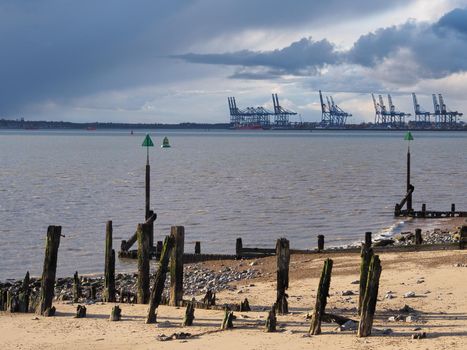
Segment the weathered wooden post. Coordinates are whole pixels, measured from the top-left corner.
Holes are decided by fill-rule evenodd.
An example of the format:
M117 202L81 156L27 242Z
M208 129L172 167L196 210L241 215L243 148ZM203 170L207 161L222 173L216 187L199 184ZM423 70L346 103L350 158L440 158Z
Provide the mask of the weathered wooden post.
M78 275L78 271L76 271L73 278L73 288L72 286L73 302L75 303L79 302L79 298L80 298L82 294L81 291L81 285L80 280Z
M191 302L187 304L185 315L182 325L183 326L191 326L193 325L194 315L194 304Z
M365 232L365 239L364 243L366 247L370 247L371 249L372 243L372 232Z
M198 241L196 241L195 244L195 254L199 255L200 253L201 255L201 243Z
M365 243L362 245L361 252L360 280L359 281L359 293L358 312L359 316L361 314L361 310L365 291L367 283L368 271L371 260L374 254L373 250L371 247L371 240L365 239Z
M365 337L371 335L372 328L374 315L376 307L379 285L379 281L382 269L380 260L378 255L374 255L371 260L368 275L367 281L367 285L365 291L365 295L363 300L359 324L357 333L358 337Z
M277 289L276 310L278 314L288 314L288 306L286 290L289 284L289 266L290 260L289 241L285 238L279 238L276 243L277 270Z
M138 240L138 267L137 290L137 303L142 304L147 304L149 300L150 291L149 280L149 272L150 268L149 265L150 255L149 246L150 224L139 224L138 227L137 242Z
M46 316L53 316L55 313L55 307L52 306L52 302L54 295L54 291L56 274L58 250L60 242L61 232L61 226L49 226L47 232L46 247L45 254L41 285L39 309L36 311L40 314Z
M234 316L233 311L231 311L226 307L223 321L221 327L222 330L232 329L233 327L233 320Z
M465 249L465 248L467 244L467 225L463 225L460 230L459 245L459 249Z
M75 318L85 318L86 316L86 307L83 305L78 305L77 308Z
M161 241L157 241L156 246L156 250L157 254L160 254L162 251L163 246L163 242Z
M418 229L415 229L415 244L417 245L421 245L423 241L422 236L422 230L420 228L416 228Z
M277 319L276 316L276 307L274 304L271 309L268 313L268 316L266 320L265 329L266 332L276 332Z
M28 270L27 272L24 279L23 280L21 289L24 291L29 291L30 278L30 274Z
M320 251L320 252L324 250L324 235L319 235L317 236L318 240L318 251Z
M237 238L236 241L236 255L237 259L241 259L242 257L242 248L243 250L242 238Z
M426 217L426 205L424 202L422 205L422 214L421 212L422 217Z
M184 226L171 226L171 234L174 238L174 247L172 250L170 266L171 285L170 286L170 296L169 305L174 306L180 306L183 296L183 265L184 243Z
M154 247L154 221L151 221L149 224L150 229L149 230L149 243L150 251L152 251ZM147 220L153 216L154 215L154 211L153 210L149 210L148 217L145 219Z
M112 220L108 220L106 226L106 230L105 253L105 267L104 288L103 299L107 302L116 302L115 293L115 251L112 247L113 233Z
M455 214L456 208L455 203L452 203L451 206L451 216L454 216Z
M321 333L321 324L322 316L324 315L327 302L327 298L329 294L329 290L330 286L333 261L330 259L326 259L323 268L317 292L316 300L312 318L310 327L309 332L312 335L317 335Z
M154 284L151 293L150 304L146 321L147 324L154 323L156 322L156 310L160 304L165 283L169 260L174 244L174 236L166 236L161 253L158 270L156 274Z
M243 312L247 312L251 311L251 310L248 299L246 297L240 304L240 310L238 311Z
M109 319L109 321L120 321L121 319L121 310L119 306L117 305L116 305L112 307L111 313Z

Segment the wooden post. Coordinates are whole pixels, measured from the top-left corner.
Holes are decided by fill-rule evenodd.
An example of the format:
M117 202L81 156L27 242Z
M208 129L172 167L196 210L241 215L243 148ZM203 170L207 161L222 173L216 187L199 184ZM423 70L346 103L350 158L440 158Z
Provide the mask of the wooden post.
M163 246L163 242L161 241L157 241L156 250L156 252L160 254L162 251Z
M137 238L138 226L134 234L127 240L122 240L121 243L121 250L124 251L128 251L137 240ZM155 213L154 213L144 222L147 224L153 224L154 222L157 218L157 214Z
M121 319L121 310L119 306L117 305L116 305L112 308L109 320L112 321L120 321Z
M183 326L191 326L193 325L194 315L194 304L191 302L190 301L187 305L184 319L182 325Z
M221 327L222 330L232 329L233 327L233 317L234 319L233 311L231 311L226 307L223 321Z
M236 241L236 255L237 259L241 259L242 257L242 250L243 246L242 242L242 238L237 238Z
M467 244L467 225L463 225L460 230L459 245L459 249L465 249L465 248Z
M276 310L278 314L288 314L288 306L286 290L289 284L289 266L290 260L289 241L285 238L279 238L276 243L277 270L277 289Z
M456 210L456 208L454 207L456 207L454 203L452 203L451 206L451 214L453 217Z
M52 301L54 296L54 291L56 274L58 250L60 242L61 232L61 226L49 226L47 232L46 246L42 277L41 283L40 300L39 307L37 311L40 314L46 316L53 316L55 313L55 309L52 305Z
M251 310L248 299L246 297L243 302L240 303L240 310L238 311L243 312L247 312L251 311Z
M83 305L78 305L77 307L76 314L75 318L85 318L86 316L86 307Z
M74 275L73 282L72 292L73 296L73 302L75 303L79 302L79 298L80 298L82 294L81 291L81 285L80 280L78 275L78 271L76 271Z
M184 226L171 226L171 234L174 238L174 247L172 250L170 266L170 274L171 278L170 287L170 296L169 305L174 306L180 306L183 296L183 265L184 243Z
M317 335L321 333L321 324L322 316L324 315L327 302L327 298L329 294L329 290L330 286L333 261L329 258L325 260L319 284L316 299L315 307L314 309L309 332L312 335Z
M415 244L417 245L421 245L423 241L422 236L422 230L420 228L416 228L418 229L415 229Z
M266 320L265 329L266 332L276 332L276 328L277 320L275 310L276 312L276 307L274 304L271 309L268 313L268 316Z
M103 299L107 302L116 302L115 293L115 251L112 247L113 232L112 221L108 220L106 226L106 230L105 253L105 271Z
M154 246L154 222L153 220L150 224L149 242L150 251L151 250L153 250ZM153 209L152 211L151 209L149 212L149 216L145 219L151 218L154 213Z
M150 304L146 321L148 324L156 322L156 310L160 304L165 283L169 260L174 243L174 236L167 236L165 239L162 250L159 263L159 267L156 274L154 284L151 293Z
M6 311L7 297L7 289L4 289L0 288L0 311Z
M27 272L24 279L23 280L21 288L24 291L29 291L30 277L29 271L27 271Z
M422 217L426 217L426 205L424 202L422 205L422 211L421 209L422 213Z
M137 303L142 304L147 304L149 300L150 291L149 278L149 274L150 270L149 263L150 255L149 248L149 244L150 224L138 224L138 233L137 237L138 245L138 267L137 290Z
M410 150L408 150L407 155L407 193L408 193L411 187L410 180ZM413 209L412 208L412 194L410 194L407 199L407 210L409 214Z
M318 251L323 251L324 249L324 235L320 235L316 236L318 237Z
M365 232L365 243L364 241L365 246L371 248L372 244L372 232Z
M362 245L361 252L360 278L359 283L359 293L358 312L359 316L361 313L362 305L365 291L367 283L368 271L371 260L374 254L373 249L367 245L367 241L365 239L365 244Z
M195 244L195 254L201 254L201 245L199 241L196 241Z
M145 178L145 219L149 219L150 205L150 172L149 157L148 155L147 160Z
M379 285L379 281L382 269L380 260L378 255L374 255L372 258L369 269L366 288L361 311L360 320L357 333L358 337L365 337L371 335L372 328L374 315L376 307Z

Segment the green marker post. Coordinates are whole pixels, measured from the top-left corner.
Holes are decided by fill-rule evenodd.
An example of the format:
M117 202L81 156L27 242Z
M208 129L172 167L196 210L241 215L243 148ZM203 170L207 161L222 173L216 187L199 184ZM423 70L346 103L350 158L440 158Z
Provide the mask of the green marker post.
M410 131L409 131L404 135L404 140L408 141L407 161L407 193L408 193L411 186L410 175L410 141L414 140L414 139ZM411 193L407 199L407 208L408 212L412 211L412 195Z
M147 134L142 144L142 146L147 148L147 156L146 171L145 192L145 215L146 221L149 217L150 205L150 175L149 154L149 147L154 147L153 141L152 140L149 135L150 134Z

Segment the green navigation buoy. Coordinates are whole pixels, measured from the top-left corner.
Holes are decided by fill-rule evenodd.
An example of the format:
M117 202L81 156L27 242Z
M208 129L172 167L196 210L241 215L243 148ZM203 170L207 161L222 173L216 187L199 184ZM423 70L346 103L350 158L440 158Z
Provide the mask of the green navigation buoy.
M169 148L171 147L169 143L169 139L166 137L164 137L161 147L162 148Z
M414 139L410 131L409 131L405 134L404 139L405 140L409 141L414 140Z

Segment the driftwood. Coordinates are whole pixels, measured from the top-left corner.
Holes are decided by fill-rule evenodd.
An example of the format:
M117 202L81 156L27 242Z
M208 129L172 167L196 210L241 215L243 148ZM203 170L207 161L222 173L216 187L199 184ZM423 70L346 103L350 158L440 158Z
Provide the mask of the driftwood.
M57 260L57 255L60 242L61 232L61 226L49 226L47 232L46 247L41 285L39 309L36 311L40 314L46 316L53 316L55 313L55 309L52 305L52 301L54 296L54 290L56 274Z
M156 314L156 310L160 304L162 300L162 295L168 269L168 265L171 251L173 249L174 241L174 236L167 236L164 242L158 269L155 278L154 284L151 293L150 300L150 304L146 321L146 323L155 323L157 318Z
M314 310L311 322L309 333L313 335L317 335L321 333L321 327L322 315L324 315L327 302L327 298L329 294L329 290L330 286L333 261L330 259L326 259L323 268L317 292L316 301Z
M360 321L358 327L358 331L357 335L360 337L365 337L371 335L372 328L378 293L380 274L381 276L381 263L378 255L373 255L369 268L366 288L361 310Z

